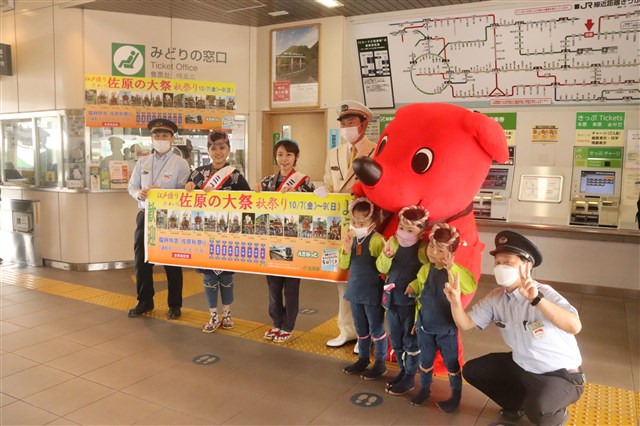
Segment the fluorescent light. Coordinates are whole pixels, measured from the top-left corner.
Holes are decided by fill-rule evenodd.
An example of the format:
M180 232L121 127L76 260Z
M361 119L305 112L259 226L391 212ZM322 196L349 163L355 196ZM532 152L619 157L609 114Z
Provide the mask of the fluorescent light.
M325 7L332 8L336 7L343 6L343 4L335 0L316 0L316 2L317 2L325 6Z
M282 10L280 11L276 11L268 13L269 15L274 17L287 15L290 14L286 11Z

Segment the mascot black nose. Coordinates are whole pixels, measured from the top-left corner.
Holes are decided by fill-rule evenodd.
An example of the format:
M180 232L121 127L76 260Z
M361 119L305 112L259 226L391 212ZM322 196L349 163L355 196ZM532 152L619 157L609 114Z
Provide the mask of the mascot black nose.
M373 186L380 180L382 173L382 169L378 163L373 159L369 157L357 157L354 161L352 166L355 174L363 184L369 186Z

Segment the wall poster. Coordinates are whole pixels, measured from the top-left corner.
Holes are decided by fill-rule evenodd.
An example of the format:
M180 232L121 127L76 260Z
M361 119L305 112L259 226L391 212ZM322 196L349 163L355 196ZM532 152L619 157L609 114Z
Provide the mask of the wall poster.
M234 83L210 82L162 78L127 77L86 74L85 79L85 118L87 127L110 127L145 128L148 122L156 118L166 118L177 124L179 128L199 130L222 129L230 130L223 125L234 118L236 89Z
M331 194L324 198L320 198L311 193L288 192L212 191L150 190L146 211L146 254L148 261L153 263L254 273L306 278L329 281L345 281L348 273L338 267L338 253L342 244L342 237L349 227L348 204L353 197L348 194Z
M320 24L271 30L271 108L319 107L319 38Z
M378 38L361 39L357 40L357 46L360 65L360 72L364 94L365 104L371 108L395 108L388 43L387 37L376 37Z
M460 5L433 12L429 9L417 9L405 17L375 19L370 17L352 17L352 50L360 53L363 40L385 39L389 72L393 79L393 98L397 105L424 102L468 103L476 107L497 107L582 104L602 105L619 103L636 105L640 101L638 65L640 58L639 44L638 0L577 1L567 0L554 3L530 1L501 6L500 2L469 11L468 5Z

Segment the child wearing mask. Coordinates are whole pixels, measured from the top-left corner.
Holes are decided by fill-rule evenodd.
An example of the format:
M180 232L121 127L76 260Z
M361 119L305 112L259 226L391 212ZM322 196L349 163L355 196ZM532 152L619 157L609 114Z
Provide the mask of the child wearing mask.
M377 260L377 266L380 273L386 274L386 283L384 287L383 304L387 311L386 315L392 348L395 354L400 371L393 379L387 382L387 392L392 395L401 395L415 388L415 377L418 367L420 350L416 335L412 332L415 322L415 299L405 294L407 287L416 277L422 265L427 262L425 246L426 244L422 237L427 227L428 213L422 206L409 206L400 210L398 228L395 235L386 242L382 253Z
M273 327L265 333L263 337L276 343L282 343L291 339L299 308L299 298L300 278L267 275L267 280L269 291L269 314L273 323ZM288 192L292 191L305 192L313 192L315 188L309 177L294 169L300 154L299 144L290 139L281 139L274 146L273 153L279 168L277 173L266 177L254 187L255 192L266 191Z
M370 200L364 197L353 200L349 206L351 225L343 240L343 245L339 252L339 267L350 270L344 299L349 301L358 341L358 360L342 370L347 374L360 374L364 380L373 380L387 373L385 361L387 346L384 324L384 309L381 304L383 282L376 266L376 260L382 252L385 242L383 237L374 230L376 225L379 212ZM375 352L375 364L369 369L371 345L373 341Z
M458 356L458 329L453 319L449 303L444 292L445 285L452 276L460 284L461 292L466 295L476 290L476 283L470 271L454 263L455 253L460 243L460 236L456 229L445 223L433 226L427 247L427 256L429 261L420 268L416 279L409 284L405 293L417 297L417 307L415 324L420 348L420 390L410 402L414 405L420 405L429 398L432 379L434 361L437 350L440 350L444 363L448 371L452 397L436 404L443 412L450 413L459 406L462 389L462 379Z
M251 191L250 186L242 174L235 167L226 162L230 152L230 142L227 134L219 131L211 131L208 137L208 152L211 159L211 163L197 168L192 172L184 190L191 191L198 189L208 192L212 190L240 190ZM212 333L220 327L227 329L233 328L234 324L231 318L231 305L233 301L233 272L208 269L197 269L197 272L204 274L203 282L210 313L210 321L203 326L202 332ZM218 289L220 289L220 295L223 306L222 321L218 315L217 307L218 297Z

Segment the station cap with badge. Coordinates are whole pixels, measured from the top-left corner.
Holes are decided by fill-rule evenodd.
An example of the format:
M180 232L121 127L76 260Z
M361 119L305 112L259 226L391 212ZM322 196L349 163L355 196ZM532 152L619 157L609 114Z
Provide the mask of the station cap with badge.
M532 262L534 268L542 263L542 254L538 248L529 240L520 234L512 231L505 230L498 233L495 238L495 242L496 248L489 253L494 256L498 253L512 253Z
M123 139L117 136L111 136L107 139L112 143L117 143L124 144L125 142Z
M366 120L370 120L373 118L373 114L371 110L367 107L361 103L356 101L350 100L346 100L339 103L336 108L336 112L338 115L338 120L340 120L344 117L348 115L354 115L362 117Z
M157 118L150 121L147 126L151 133L158 131L165 131L174 134L179 130L176 124L170 120L162 118Z

